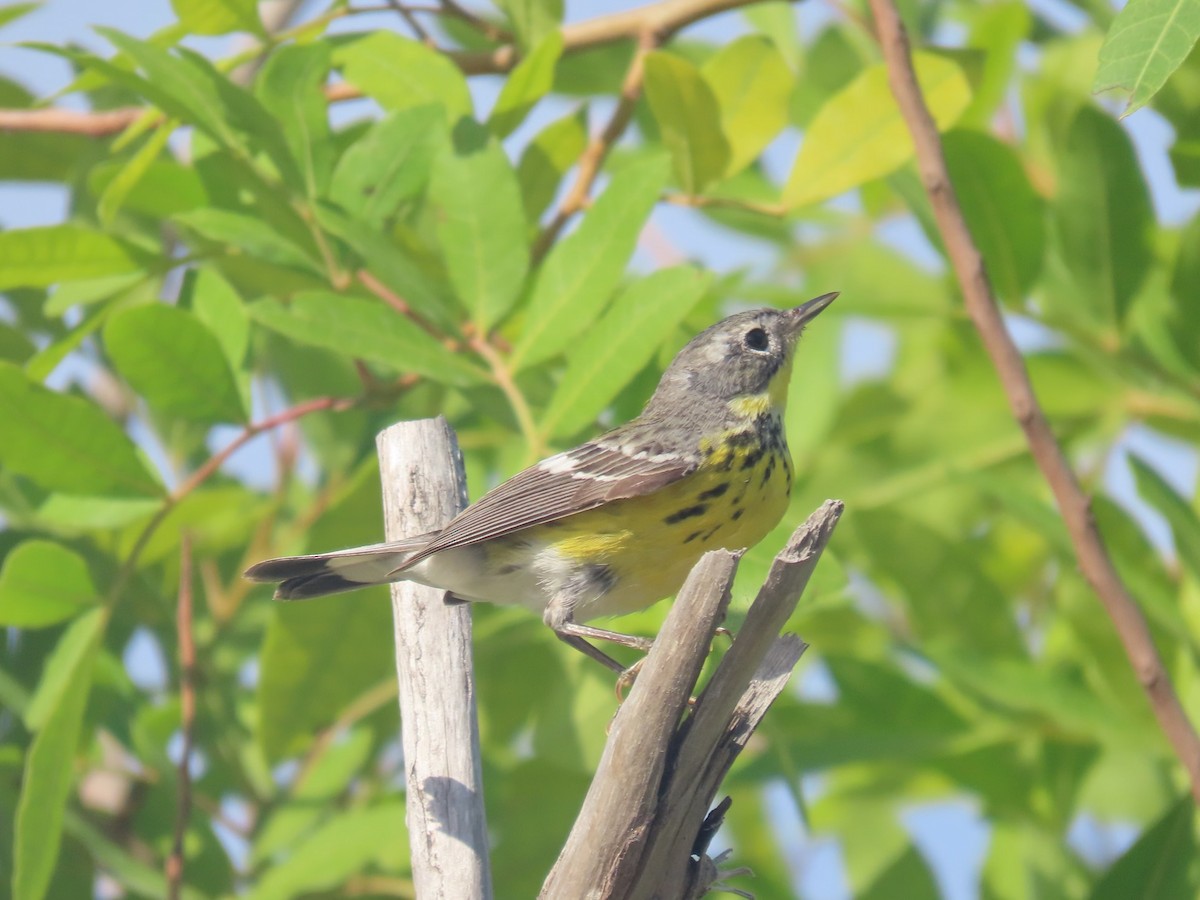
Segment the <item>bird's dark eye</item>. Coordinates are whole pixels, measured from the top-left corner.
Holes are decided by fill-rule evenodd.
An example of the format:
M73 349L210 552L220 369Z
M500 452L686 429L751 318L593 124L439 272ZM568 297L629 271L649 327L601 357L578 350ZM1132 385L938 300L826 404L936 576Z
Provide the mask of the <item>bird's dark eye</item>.
M748 349L759 352L763 352L767 350L769 346L769 338L766 331L759 327L755 327L746 332L744 339L744 344Z

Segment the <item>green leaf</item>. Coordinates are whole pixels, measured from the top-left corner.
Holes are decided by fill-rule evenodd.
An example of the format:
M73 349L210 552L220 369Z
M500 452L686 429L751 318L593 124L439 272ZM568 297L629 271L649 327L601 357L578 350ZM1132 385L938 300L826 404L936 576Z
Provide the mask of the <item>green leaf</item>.
M239 389L219 340L202 322L189 312L166 304L156 303L132 308L116 313L104 328L104 345L120 374L141 394L152 409L162 414L199 422L244 422L248 413L243 406Z
M1099 53L1099 63L1092 89L1097 92L1118 88L1129 95L1124 117L1147 103L1162 87L1170 76L1184 61L1200 37L1200 6L1191 0L1130 0L1114 19Z
M1192 873L1197 854L1193 823L1195 803L1190 796L1184 795L1155 823L1146 829L1135 844L1114 863L1096 884L1089 900L1123 900L1134 897L1140 900L1173 900L1196 895L1198 884Z
M68 310L76 306L86 306L104 301L121 294L145 282L149 276L146 272L141 271L125 274L70 282L57 286L43 306L43 314L52 317L60 317Z
M256 94L263 106L276 117L293 159L297 162L306 195L311 199L323 194L328 187L334 161L334 147L331 140L328 119L328 102L323 91L331 64L331 46L324 41L301 45L289 45L278 49L269 56L256 82Z
M109 875L117 879L125 890L133 894L149 898L169 896L169 891L166 878L162 871L136 858L124 847L114 842L82 816L68 808L65 817L65 832L80 842L86 849L92 860ZM181 900L207 900L207 895L188 885L183 885L181 892Z
M547 35L558 28L564 17L564 0L497 0L497 5L506 12L517 36L520 47L526 51L542 42Z
M666 159L655 156L614 173L607 188L594 203L577 229L554 247L539 270L524 318L523 329L510 361L514 369L525 368L559 354L602 313L603 305L619 281L645 220L656 203L666 179Z
M203 238L224 246L226 252L232 256L247 255L281 267L298 269L324 276L321 266L306 250L297 246L260 218L216 208L201 208L174 216L176 222Z
M563 49L563 38L557 30L544 37L537 45L513 70L506 79L488 121L488 129L498 137L505 137L518 127L535 104L551 90L554 81L555 69Z
M982 132L955 130L943 136L943 147L950 176L971 233L984 258L989 276L1002 299L1014 306L1019 305L1040 272L1045 242L1045 208L1032 187L1016 154L1009 146Z
M81 557L56 543L36 539L22 542L5 556L0 578L0 625L33 628L43 627L69 619L98 600L86 565Z
M36 346L26 333L21 330L6 323L0 322L0 360L10 361L19 364L24 364L37 350Z
M49 496L37 511L37 522L58 533L71 535L92 530L106 530L123 527L139 521L145 521L160 508L161 500L144 498L121 498L82 496L55 493Z
M125 163L104 188L97 205L97 213L100 220L106 226L111 225L126 198L144 177L150 168L159 158L171 135L175 129L169 124L155 130L136 152Z
M219 343L231 370L236 373L242 365L249 343L249 317L242 299L231 285L215 270L209 268L189 269L191 308L197 318L215 337Z
M24 711L25 724L32 732L42 728L60 705L64 696L75 688L71 678L77 673L80 660L85 658L94 650L99 630L103 629L107 611L94 605L92 611L75 619L63 632L43 667L42 676Z
M1169 327L1176 345L1195 368L1200 369L1200 213L1182 231L1170 285L1172 304L1169 320Z
M996 3L978 6L973 10L969 37L966 43L967 49L980 51L983 55L981 76L971 81L974 94L958 125L987 130L998 109L1008 98L1018 64L1018 46L1029 37L1033 17L1028 6L1019 0L1003 0Z
M257 0L171 0L171 4L182 25L192 34L220 35L236 31L245 31L260 35L264 33L259 17Z
M353 730L342 740L333 744L319 756L295 786L287 801L272 810L257 832L251 859L257 862L265 861L277 852L290 850L320 819L324 811L322 803L334 800L357 775L370 758L373 742L371 729L359 727Z
M439 273L429 271L413 250L399 244L365 221L342 214L327 206L319 205L316 209L317 221L322 228L345 241L362 260L369 272L406 301L415 313L449 331L455 330L461 322L455 300Z
M831 98L814 115L783 191L783 201L789 208L819 202L888 174L913 156L912 139L888 86L886 67L881 62L865 70ZM951 127L970 102L970 87L956 63L934 54L917 52L913 58L920 87L932 116L940 131Z
M787 124L790 100L795 83L795 79L782 54L766 36L747 35L724 46L704 63L701 71L719 105L722 131L730 147L729 161L723 174L728 177L748 166Z
M529 264L526 224L519 187L507 156L495 140L474 141L483 136L475 134L446 147L434 160L428 198L437 215L436 235L446 262L449 278L480 333L486 334L511 310L519 295Z
M9 364L0 363L0 421L5 422L5 437L0 443L0 462L12 470L28 477L49 489L88 495L159 495L163 490L144 465L128 436L93 403L81 397L58 394L29 379L21 370Z
M547 126L530 141L522 153L517 168L517 177L520 185L527 220L533 224L540 218L554 197L564 176L576 163L586 147L588 138L586 109L580 108Z
M392 802L380 806L347 810L338 814L294 849L288 860L269 868L246 895L247 900L289 900L296 897L335 890L404 834L404 807L402 803Z
M435 153L446 141L445 115L441 107L429 105L394 111L378 121L341 156L333 175L329 195L349 216L378 228L393 216L402 202L418 195L428 182Z
M59 282L89 279L138 271L142 266L134 251L124 243L108 235L70 224L48 226L0 232L0 290L16 287L45 287Z
M626 384L653 358L663 341L671 335L700 299L713 280L711 275L691 266L680 266L659 271L634 283L617 297L610 308L588 331L585 337L572 350L567 368L541 421L543 432L552 437L570 437L592 422Z
M65 182L73 179L82 158L89 157L95 146L93 139L78 135L2 130L0 134L0 177L6 181L38 182L42 181Z
M1171 528L1178 556L1194 577L1200 579L1200 519L1195 511L1155 469L1142 459L1131 453L1128 457L1139 495L1166 519Z
M730 163L730 147L720 128L721 110L712 90L697 68L685 59L663 51L655 51L645 57L644 89L651 108L660 127L663 144L671 154L676 176L684 192L690 195L698 194L704 187L724 174Z
M249 137L253 145L265 152L286 183L300 187L300 177L277 122L254 96L235 84L206 57L183 46L177 46L174 53L109 28L97 27L97 31L132 59L146 76L141 78L111 63L88 58L88 62L111 78L136 90L169 115L199 127L221 145L235 152L240 163L250 164L253 159L253 148L244 138Z
M874 879L868 888L856 895L861 900L889 900L900 897L937 897L941 895L937 882L927 863L917 849L910 845L884 870Z
M258 695L259 709L259 741L269 761L277 761L304 744L316 728L329 725L348 703L386 674L392 663L391 612L383 589L348 597L329 597L320 603L280 605L268 626L263 645ZM327 677L331 671L343 673L337 678Z
M24 2L10 4L0 7L0 28L24 16L42 5L40 2Z
M994 581L987 576L976 556L966 552L961 542L950 540L914 517L879 509L859 512L849 521L878 571L883 572L901 588L914 633L926 643L945 642L990 653L1016 653L1022 644L1007 600Z
M334 57L335 64L342 67L344 78L389 110L434 104L445 108L448 122L452 124L462 117L472 115L472 103L465 76L445 55L390 31L377 31L369 36L337 48Z
M75 622L61 640L60 645L70 640L78 646L79 652L67 657L55 652L47 663L47 672L42 678L52 677L68 688L58 693L56 703L48 709L27 755L20 800L17 810L12 893L14 900L42 900L51 881L61 842L64 813L73 778L73 762L82 731L83 717L91 687L93 663L104 631L106 610L97 609ZM64 666L64 671L50 671L50 666Z
M98 32L125 54L145 73L145 79L139 79L132 73L104 61L92 60L91 64L106 74L139 91L153 104L169 115L202 128L223 146L245 147L227 120L223 102L210 81L188 60L180 58L149 42L139 40L110 28L96 28Z
M805 51L797 27L798 23L795 9L790 2L763 2L744 8L742 14L751 26L771 39L785 59L790 69L798 69Z
M125 167L115 160L99 163L89 171L87 181L89 190L115 209L118 196L120 209L159 219L207 205L209 201L202 181L195 167L186 166L160 155L150 160L142 171L134 170L132 161ZM115 190L117 195L109 195L109 190Z
M1153 261L1150 235L1155 220L1143 176L1130 138L1119 124L1097 109L1085 105L1071 123L1058 160L1059 188L1053 211L1062 263L1072 278L1077 303L1087 310L1093 320L1112 326L1122 322Z
M395 370L420 374L438 383L469 386L488 382L486 374L461 356L451 351L412 321L387 308L380 302L317 291L299 294L287 306L269 297L250 304L249 311L255 321L298 342L323 347L385 365Z

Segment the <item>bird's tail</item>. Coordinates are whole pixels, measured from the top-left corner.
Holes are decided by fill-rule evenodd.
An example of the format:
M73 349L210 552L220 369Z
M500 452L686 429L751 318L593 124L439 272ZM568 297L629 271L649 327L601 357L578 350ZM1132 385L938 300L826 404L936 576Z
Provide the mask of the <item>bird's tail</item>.
M251 566L244 574L247 579L259 582L279 582L275 595L276 600L302 600L353 590L372 585L402 580L404 576L399 571L413 554L424 547L434 537L434 533L403 540L320 554L270 559Z

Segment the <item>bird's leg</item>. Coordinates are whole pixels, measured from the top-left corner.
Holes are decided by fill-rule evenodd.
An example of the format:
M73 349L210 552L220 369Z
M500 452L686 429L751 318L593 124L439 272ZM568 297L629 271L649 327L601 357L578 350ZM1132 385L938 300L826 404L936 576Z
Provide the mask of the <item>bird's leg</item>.
M569 595L561 593L555 595L547 606L543 617L545 622L555 633L559 639L619 674L623 674L628 668L590 643L588 639L603 640L645 652L649 650L653 643L651 639L623 634L607 630L579 624L574 621Z

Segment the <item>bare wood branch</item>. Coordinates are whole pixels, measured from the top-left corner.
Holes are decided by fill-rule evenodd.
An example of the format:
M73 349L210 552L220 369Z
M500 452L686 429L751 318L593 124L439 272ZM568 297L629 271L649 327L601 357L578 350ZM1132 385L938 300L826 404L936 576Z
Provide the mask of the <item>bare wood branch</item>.
M657 38L652 30L646 29L640 34L637 49L624 78L620 92L618 104L601 133L590 140L579 160L576 178L562 200L552 219L539 235L530 252L534 260L540 260L553 244L570 218L585 207L589 200L592 187L609 152L625 131L632 119L642 88L644 73L644 61L646 54L656 46Z
M542 889L541 898L611 897L634 898L691 898L701 895L720 874L703 853L723 812L706 815L724 775L787 681L805 646L797 637L777 635L797 602L842 511L842 503L830 500L800 527L776 561L741 630L690 715L680 725L680 718L705 658L713 630L724 613L737 558L724 550L706 554L692 571L649 654L628 701L618 711L602 760L568 841Z
M1096 593L1116 629L1130 663L1147 696L1157 720L1189 776L1193 796L1200 804L1200 739L1183 708L1139 606L1119 576L1096 525L1089 498L1085 495L1039 404L1022 357L1007 330L980 253L963 216L946 165L940 138L916 79L907 34L892 0L870 0L893 93L914 140L919 170L969 314L997 372L1015 418L1024 433L1032 455L1052 491L1070 536L1079 567Z
M406 582L392 585L402 738L408 791L406 813L416 895L425 898L488 900L492 896L472 662L470 613L466 604L448 603L445 592ZM386 536L391 541L441 528L466 505L465 477L456 439L444 418L395 424L377 436L383 490Z
M617 712L605 750L577 820L540 894L541 898L624 897L640 857L639 846L648 838L666 761L666 752L709 649L713 632L723 618L729 602L729 590L739 556L722 549L708 553L694 566L645 662L630 697Z
M647 31L660 43L679 30L695 22L726 11L755 4L763 0L664 0L662 2L564 25L562 29L565 55L624 40L634 40ZM54 107L39 109L0 109L0 130L70 133L93 137L107 137L121 132L145 112L145 108L133 107L93 112L80 112ZM508 43L488 52L443 51L467 75L500 74L508 72L521 60L515 44ZM336 102L360 98L363 92L345 82L327 85L325 92L328 102Z

